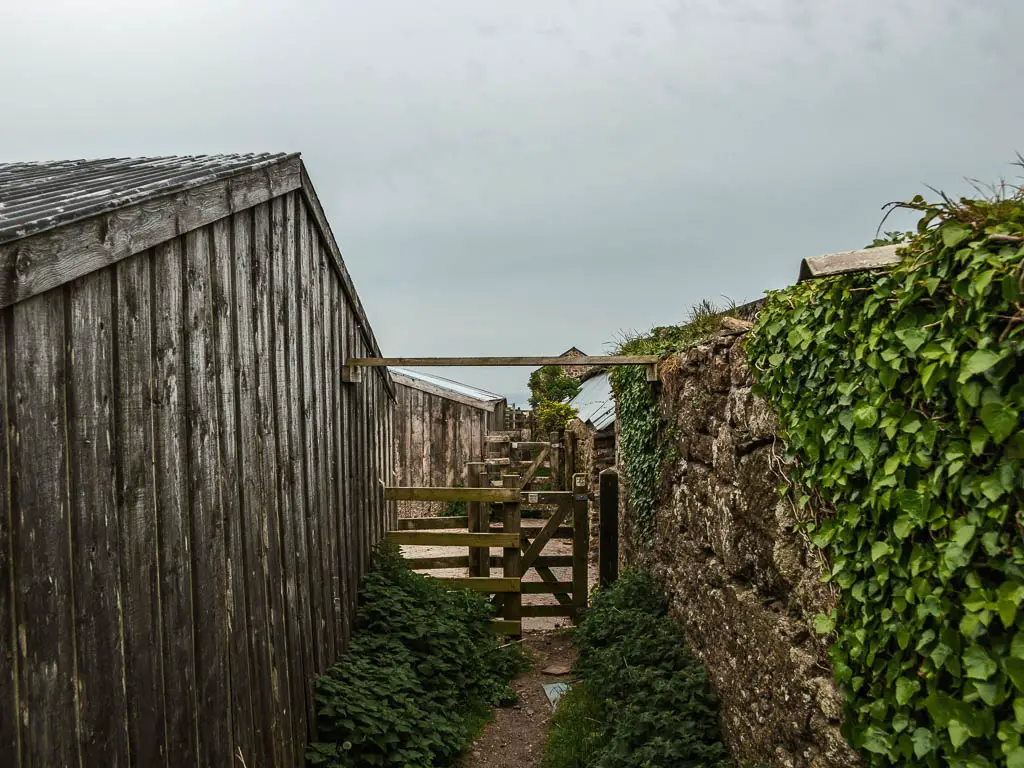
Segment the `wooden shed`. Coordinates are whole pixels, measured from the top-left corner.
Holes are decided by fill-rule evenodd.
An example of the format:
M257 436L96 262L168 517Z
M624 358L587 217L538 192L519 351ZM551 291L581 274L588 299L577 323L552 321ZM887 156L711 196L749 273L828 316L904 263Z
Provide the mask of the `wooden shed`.
M396 386L395 443L398 485L448 487L466 484L465 464L470 461L481 461L485 454L485 437L488 431L504 430L506 402L504 397L463 383L413 370L390 368Z
M258 154L0 164L0 756L4 766L156 766L298 766L314 722L313 682L346 648L359 578L393 511L383 502L382 481L391 475L393 386L384 368L351 385L340 380L341 365L350 356L380 356L376 342L319 201L297 154Z

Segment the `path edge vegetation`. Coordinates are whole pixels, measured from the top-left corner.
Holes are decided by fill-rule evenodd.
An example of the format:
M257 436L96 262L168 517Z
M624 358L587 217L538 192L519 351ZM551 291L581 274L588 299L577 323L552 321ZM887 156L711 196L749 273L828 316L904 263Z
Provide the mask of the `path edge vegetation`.
M705 668L687 648L681 629L668 613L668 600L646 573L628 569L615 584L594 591L592 605L572 635L579 654L573 670L577 682L562 701L552 718L543 764L544 768L622 768L660 765L682 768L725 768L730 764L720 735L716 700Z
M396 545L382 544L375 551L373 568L363 581L353 637L344 655L316 683L317 739L307 747L307 764L335 768L362 766L417 768L453 765L491 716L492 707L514 704L517 696L508 683L529 666L519 644L505 643L490 630L494 610L484 596L468 590L453 590L408 569Z

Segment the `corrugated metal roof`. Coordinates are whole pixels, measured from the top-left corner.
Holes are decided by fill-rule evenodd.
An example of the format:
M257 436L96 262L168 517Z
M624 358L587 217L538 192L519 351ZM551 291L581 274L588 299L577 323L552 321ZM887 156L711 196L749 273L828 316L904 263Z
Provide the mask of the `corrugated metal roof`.
M405 368L390 367L391 374L396 374L427 383L439 388L447 390L457 394L487 403L491 403L505 400L504 396L489 392L463 383Z
M4 243L145 200L199 186L237 174L268 166L297 155L284 153L247 153L236 154L30 162L0 164L0 243Z
M568 403L578 410L578 418L583 422L592 426L595 430L600 431L614 423L616 418L615 405L610 382L610 376L608 372L603 372L589 378L582 383L579 393L573 398Z

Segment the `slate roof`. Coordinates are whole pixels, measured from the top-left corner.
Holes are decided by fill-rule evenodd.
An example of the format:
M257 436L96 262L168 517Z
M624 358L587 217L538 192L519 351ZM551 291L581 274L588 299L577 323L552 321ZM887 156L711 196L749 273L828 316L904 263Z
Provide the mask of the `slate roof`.
M233 154L6 163L0 165L0 243L12 241L75 221L150 199L196 187L234 175L269 166L296 155L284 153L247 153Z

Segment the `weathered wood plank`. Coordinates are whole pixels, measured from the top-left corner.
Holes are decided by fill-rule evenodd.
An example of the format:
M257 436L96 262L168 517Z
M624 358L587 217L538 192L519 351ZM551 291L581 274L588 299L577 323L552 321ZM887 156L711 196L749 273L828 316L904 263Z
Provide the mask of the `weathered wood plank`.
M466 516L451 516L446 517L404 518L397 519L397 530L403 531L408 530L431 530L454 529L467 529L469 525L469 518Z
M589 541L589 505L586 493L587 483L587 475L580 473L571 476L572 487L575 492L573 499L573 526L574 530L573 549L573 604L579 617L587 606L588 597Z
M551 357L406 357L402 358L370 357L353 358L348 361L349 365L360 367L438 367L461 366L526 366L530 367L551 365L564 366L649 365L659 363L660 357L656 355L612 355L608 356Z
M305 485L303 414L303 380L299 353L302 329L298 277L300 258L299 237L302 227L300 219L301 203L297 194L291 194L288 200L286 215L286 241L281 270L285 284L284 301L279 310L285 324L284 340L286 359L283 375L287 379L288 413L284 424L288 430L290 487L292 491L290 522L293 528L292 550L294 557L292 565L296 591L295 614L291 621L296 623L302 656L301 675L298 679L300 696L303 703L302 723L309 732L316 716L315 703L312 696L312 683L317 673L313 648L314 644L313 617L307 537L309 513Z
M437 488L395 487L385 487L385 499L395 501L447 501L511 502L518 501L519 495L518 489L510 488Z
M522 557L522 568L524 572L535 562L562 522L569 514L571 507L571 502L563 502L546 522Z
M294 281L294 194L271 202L270 281L271 285L270 330L273 358L271 370L277 474L277 499L281 549L283 601L287 656L285 670L288 690L283 693L292 721L293 732L300 737L307 732L307 699L305 663L306 658L303 601L306 597L298 573L298 519L302 513L301 494L298 488L297 453L300 449L295 439L298 417L293 418L294 327L291 292ZM303 744L292 743L295 765L301 760Z
M247 570L242 529L242 503L238 446L241 428L238 417L235 347L236 315L233 279L235 255L232 248L232 219L225 219L212 224L211 281L214 360L218 416L219 469L221 514L225 523L227 594L227 612L224 618L227 628L233 747L239 749L246 760L253 760L256 754L253 717L251 656L252 652L246 601L246 582Z
M503 550L503 575L507 578L521 578L525 571L522 562L522 554L520 550L520 504L517 496L515 501L503 504L505 534L486 534L490 536L508 536L511 541ZM517 622L523 617L521 594L517 592L504 596L502 618L512 622ZM516 491L519 487L519 477L514 475L504 475L503 480L506 487Z
M22 765L19 735L19 717L12 715L21 711L18 683L19 679L17 646L15 640L16 634L18 602L13 578L15 529L14 524L14 509L11 497L13 479L10 470L11 443L14 438L14 403L9 385L8 360L13 365L14 356L12 343L8 339L10 310L0 310L0 600L6 601L7 610L0 610L0 711L11 713L7 716L0 716L0 753L9 755L16 766Z
M267 552L269 540L268 525L268 509L272 513L272 498L268 506L264 489L265 477L261 471L260 424L257 405L258 363L255 347L255 304L258 298L253 292L255 261L255 211L247 210L235 215L231 222L232 251L225 267L231 282L230 309L233 317L232 338L228 341L233 371L235 415L234 454L237 462L238 524L231 528L239 533L241 539L231 550L241 554L241 563L236 563L244 592L242 596L248 634L247 645L232 650L236 655L244 647L249 656L246 661L253 733L249 753L242 751L248 761L267 765L280 764L280 741L274 733L277 721L272 684L270 622L268 614L268 595ZM221 275L219 260L216 274ZM239 596L234 594L236 606Z
M390 543L406 545L427 546L493 547L514 547L518 550L519 534L515 532L501 533L445 532L415 531L391 531L387 533L387 539Z
M462 568L468 567L470 559L466 556L456 556L454 557L423 557L421 558L409 557L404 558L406 563L411 570L426 570L439 569ZM501 558L496 558L499 562Z
M329 483L326 489L329 500L330 551L329 560L332 589L333 628L335 643L335 652L338 656L346 649L348 637L347 602L348 587L343 554L344 534L344 507L340 495L341 465L339 449L338 400L340 370L337 354L337 304L335 290L337 278L325 263L326 254L321 253L323 276L321 283L324 326L323 369L324 373L325 405L323 412L325 419L326 460Z
M114 404L113 271L103 270L69 284L65 294L68 305L67 341L70 360L67 405L70 492L73 553L74 610L76 657L78 675L81 761L86 765L127 766L129 762L123 638L120 543L113 448L116 442Z
M153 444L151 403L152 363L152 321L150 255L145 253L117 263L116 284L117 391L116 395L118 487L121 526L125 645L126 659L126 688L130 696L128 729L133 761L142 764L163 759L165 749L163 679L161 644L161 611L158 569L159 564L157 517L154 507L154 480L151 467Z
M523 487L532 482L543 463L549 458L551 449L549 444L545 444L531 463L523 477Z
M184 334L183 241L179 237L155 248L151 259L153 324L153 434L154 488L161 556L159 567L165 700L173 704L166 709L167 763L172 766L198 763L199 709L197 699L193 611L192 548L189 502L188 427L186 419L189 374Z
M333 509L329 492L331 481L327 462L325 401L324 330L323 283L325 267L321 260L319 237L314 225L307 217L309 229L309 249L306 256L309 266L309 314L310 328L309 347L311 379L311 423L313 435L315 473L317 480L315 489L318 499L316 529L318 562L322 592L321 620L323 629L323 646L320 658L322 672L337 659L335 607L334 597L337 586L331 555L333 538L331 533Z
M319 673L325 669L328 662L324 655L327 648L326 629L326 600L321 549L322 545L321 483L317 431L317 399L314 372L313 281L311 259L311 234L305 205L298 205L297 210L298 245L297 258L296 295L297 301L295 309L299 326L298 347L301 376L301 417L306 515L307 587L310 594L311 617L313 632L312 643L314 670Z
M339 438L342 465L341 470L341 493L344 512L344 537L342 541L342 554L348 588L346 597L347 615L354 618L357 607L359 579L358 564L358 553L356 541L358 530L353 492L354 485L353 477L351 409L352 387L341 386L339 370L339 406L338 410ZM335 323L339 365L347 356L350 351L347 312L340 284L335 283L334 291L337 310Z
M520 580L516 578L482 577L461 577L449 578L435 577L435 580L453 589L468 589L474 591L491 594L496 593L511 593L520 591Z
M74 629L71 591L68 487L66 482L64 300L59 291L17 304L9 316L8 340L14 347L8 350L9 400L12 433L9 440L10 492L14 540L18 547L12 564L17 638L18 697L20 701L21 757L24 765L77 765L77 713L73 681L74 659Z
M219 434L214 324L210 278L211 271L210 234L205 228L185 235L184 259L185 263L184 295L187 432L187 446L191 535L196 687L199 718L198 749L200 764L227 764L234 760L230 713L227 615L229 607L225 518L222 513L218 441Z
M273 232L271 204L263 202L254 208L253 245L251 267L253 382L255 417L255 456L252 463L243 458L247 476L256 475L256 501L262 526L258 532L257 544L262 554L260 565L264 596L263 614L267 627L269 703L270 735L274 752L267 765L296 764L299 760L298 746L294 743L294 727L289 686L289 662L284 559L282 544L281 515L277 484L277 428L275 424L276 395L274 387L274 370L273 263L272 244Z
M0 309L14 304L151 248L156 245L225 217L236 211L265 201L300 186L300 162L297 156L282 160L279 164L164 197L146 201L0 246Z
M571 540L573 536L573 530L571 526L565 525L557 528L551 538L561 540ZM532 526L522 526L521 531L524 537L531 538L536 536L543 530L543 526L530 525ZM489 528L489 532L502 532L503 527L493 525Z

